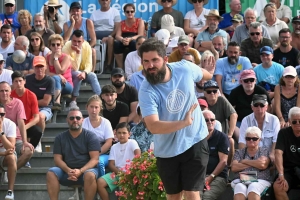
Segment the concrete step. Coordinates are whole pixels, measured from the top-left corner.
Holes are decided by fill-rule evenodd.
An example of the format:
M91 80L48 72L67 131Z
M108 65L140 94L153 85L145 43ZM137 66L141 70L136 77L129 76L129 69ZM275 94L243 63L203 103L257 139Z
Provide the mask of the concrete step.
M39 153L35 152L29 162L30 162L32 168L41 168L39 167L49 168L55 166L54 161L53 153L51 152L45 152Z
M54 137L58 135L60 133L64 131L68 130L68 125L65 120L65 123L50 123L46 124L46 128L44 133L44 137Z
M57 123L66 123L66 119L68 112L69 111L60 111L62 112L58 112L57 115ZM88 117L88 113L87 110L81 110L82 114L84 118Z
M22 168L17 171L17 175L16 177L15 184L45 184L46 182L46 174L48 170L51 167L33 167L31 168Z

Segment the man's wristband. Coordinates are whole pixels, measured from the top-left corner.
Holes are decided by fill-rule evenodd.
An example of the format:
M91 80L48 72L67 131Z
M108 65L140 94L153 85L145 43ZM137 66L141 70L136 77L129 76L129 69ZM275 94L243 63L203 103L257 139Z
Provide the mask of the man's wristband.
M215 175L213 173L209 175L212 176L210 177L215 178Z
M80 167L80 172L83 173L82 167L81 169Z
M280 174L277 176L284 176L284 174Z

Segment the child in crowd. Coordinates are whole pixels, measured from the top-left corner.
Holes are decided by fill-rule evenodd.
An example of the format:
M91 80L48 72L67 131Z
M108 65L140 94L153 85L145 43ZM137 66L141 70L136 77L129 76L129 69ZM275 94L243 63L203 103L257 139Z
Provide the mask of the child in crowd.
M129 125L125 122L121 122L123 123L119 123L116 127L116 134L119 142L111 147L109 158L109 162L108 166L110 170L116 174L123 170L124 169L126 164L126 160L132 160L136 155L140 155L141 153L140 149L136 141L132 139L129 139L130 135L130 129ZM113 183L117 180L116 179L111 177L111 173L108 173L97 180L98 190L99 195L102 200L109 200L109 196L108 192L112 192L117 189L117 185Z

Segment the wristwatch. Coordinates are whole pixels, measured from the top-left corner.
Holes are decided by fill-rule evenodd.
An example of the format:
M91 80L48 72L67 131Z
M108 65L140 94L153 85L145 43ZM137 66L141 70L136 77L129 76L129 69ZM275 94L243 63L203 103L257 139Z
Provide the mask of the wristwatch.
M1 132L2 137L4 134L4 132Z
M55 58L53 59L57 61L59 59L55 57L53 57Z
M210 174L211 177L212 175L212 178L215 178L215 175L214 174Z

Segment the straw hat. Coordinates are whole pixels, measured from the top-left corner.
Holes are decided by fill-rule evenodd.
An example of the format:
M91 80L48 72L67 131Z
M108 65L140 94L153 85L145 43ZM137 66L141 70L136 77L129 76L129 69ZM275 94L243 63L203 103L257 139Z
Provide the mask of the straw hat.
M177 2L177 0L172 0L172 6L174 6ZM156 0L158 4L162 6L162 4L161 0Z
M205 18L210 17L216 17L220 20L219 21L223 20L223 16L222 18L219 14L219 11L215 9L211 9L208 14L209 15L204 15Z
M208 2L208 0L204 0L203 3L203 5L206 5ZM188 0L189 3L192 4L193 4L193 1L192 0Z
M49 4L44 4L50 7L60 7L58 8L62 7L62 4L59 4L59 0L49 0L48 3Z

